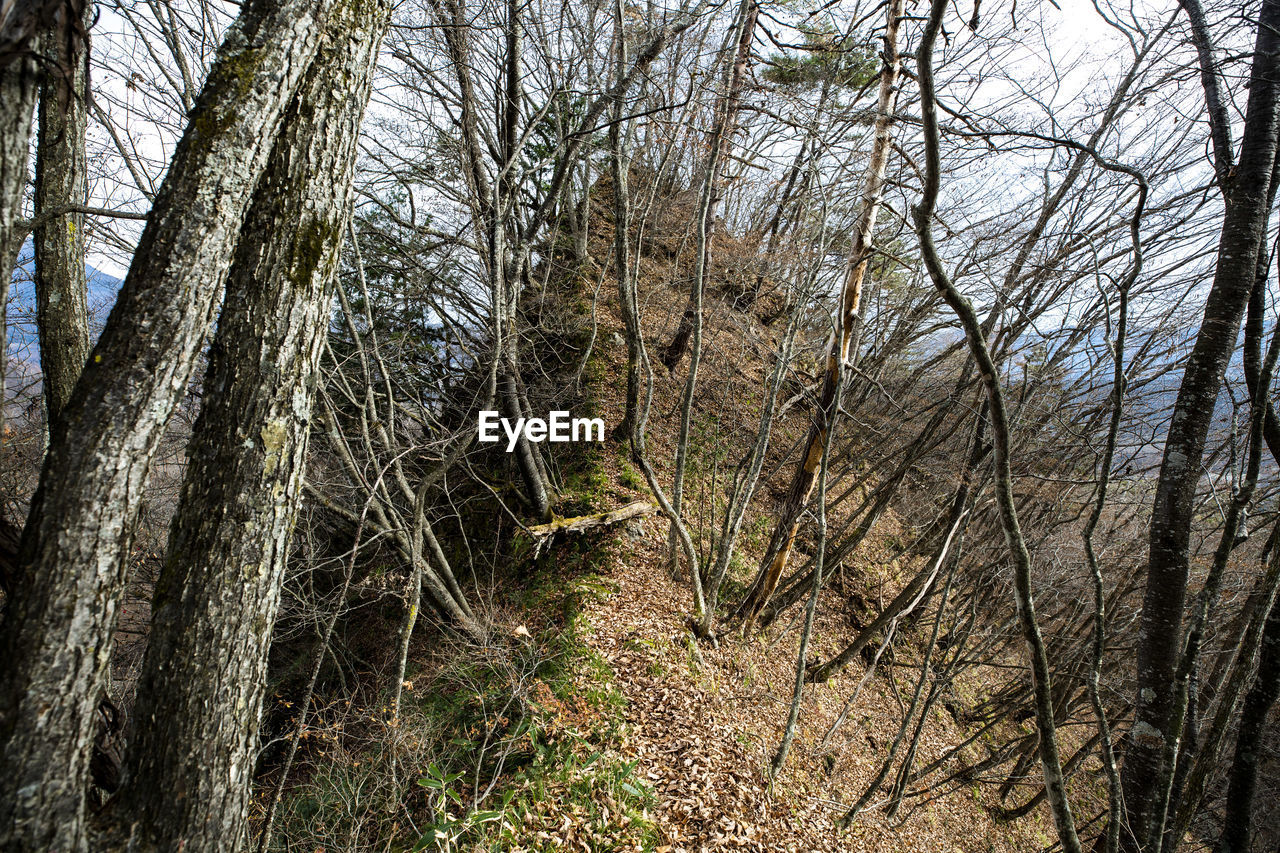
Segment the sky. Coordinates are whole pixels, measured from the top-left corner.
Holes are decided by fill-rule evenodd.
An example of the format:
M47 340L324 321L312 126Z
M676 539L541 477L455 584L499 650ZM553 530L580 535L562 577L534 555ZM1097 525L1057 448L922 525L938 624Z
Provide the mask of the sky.
M142 159L154 164L148 171L155 177L173 145L174 129L146 119L145 113L156 114L139 87L131 85L130 76L149 65L145 47L129 36L130 24L118 9L103 3L97 25L93 28L94 50L104 66L95 69L93 83L98 90L131 107L127 128L128 144L135 146ZM1076 53L1104 58L1123 45L1116 33L1101 20L1090 1L1082 0L1057 0L1062 9L1024 1L1019 5L987 1L983 9L986 22L994 24L993 17L1009 15L1016 7L1021 29L1027 36L1023 60L1033 66L1045 54L1034 19L1041 16L1055 28L1052 47L1059 59ZM100 179L93 185L91 204L106 207L122 207L132 210L145 209L145 200L137 193L115 182ZM91 247L90 263L101 271L123 279L127 257L116 247L98 246ZM105 158L115 153L108 136L96 122L91 122L91 147ZM140 3L128 2L124 9L146 24L147 9ZM968 19L973 5L964 0L957 5L958 16ZM1063 81L1065 91L1081 88L1087 81L1068 78ZM137 235L140 226L117 223L116 228ZM1138 9L1159 7L1150 0L1139 0ZM211 43L193 48L208 55L213 47Z

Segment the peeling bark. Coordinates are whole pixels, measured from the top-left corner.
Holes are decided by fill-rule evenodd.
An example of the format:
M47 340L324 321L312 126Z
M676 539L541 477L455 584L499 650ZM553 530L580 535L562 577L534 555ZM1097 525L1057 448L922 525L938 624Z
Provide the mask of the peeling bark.
M837 331L828 354L821 396L814 409L803 453L775 525L767 555L772 556L760 569L739 611L743 618L743 633L747 632L771 598L786 568L799 528L802 512L814 489L826 434L839 402L836 394L840 373L848 362L860 310L863 281L871 255L872 235L881 205L885 176L891 145L901 63L897 40L904 7L904 0L893 0L887 7L882 71L880 78L872 151L865 171L860 214L847 262L839 309Z

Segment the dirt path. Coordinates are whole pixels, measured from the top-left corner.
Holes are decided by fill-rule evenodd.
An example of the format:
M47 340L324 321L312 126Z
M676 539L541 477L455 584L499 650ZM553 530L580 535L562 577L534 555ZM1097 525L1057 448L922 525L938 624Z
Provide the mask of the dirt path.
M592 628L587 642L610 662L627 703L626 758L638 760L636 775L652 785L659 799L654 816L666 846L659 850L828 851L1025 851L1045 848L1052 839L1051 825L1039 813L1011 827L994 823L969 787L913 809L905 806L892 827L879 811L867 813L845 833L838 832L834 822L865 787L896 728L899 710L884 678L872 679L845 727L830 777L822 775L815 745L862 674L861 667L827 685L807 687L796 744L778 784L770 791L765 769L782 732L794 673L795 635L744 642L732 637L715 650L704 644L694 653L682 623L688 608L688 589L671 581L664 570L665 524L655 519L610 562L618 592L588 605L584 614ZM930 761L961 734L936 718L926 729L918 761ZM820 634L833 646L842 636L835 614L823 612Z

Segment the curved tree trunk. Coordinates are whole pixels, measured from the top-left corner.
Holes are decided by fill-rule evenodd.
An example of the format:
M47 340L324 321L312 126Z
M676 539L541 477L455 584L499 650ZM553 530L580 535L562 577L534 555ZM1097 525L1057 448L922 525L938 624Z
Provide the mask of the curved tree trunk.
M994 454L994 489L1002 528L1012 563L1017 617L1020 630L1027 647L1039 741L1039 751L1047 797L1064 853L1080 853L1081 846L1066 793L1054 716L1053 692L1046 649L1040 629L1031 588L1031 558L1018 521L1009 454L1010 427L999 375L985 340L981 323L968 300L957 290L944 267L933 240L932 222L941 182L941 168L936 98L933 73L933 52L947 0L932 0L929 18L916 56L921 95L921 109L926 167L922 198L912 212L924 264L937 290L958 318L986 391Z
M1138 851L1162 835L1161 780L1167 776L1166 760L1180 733L1174 727L1174 673L1181 657L1191 529L1205 443L1226 365L1236 344L1245 307L1253 287L1258 255L1264 236L1268 193L1280 127L1280 92L1275 75L1280 66L1280 1L1264 0L1258 26L1245 126L1238 163L1224 174L1219 171L1226 206L1213 282L1206 300L1203 319L1180 386L1165 443L1150 525L1149 565L1137 651L1137 683L1135 713L1122 773L1128 832L1122 842L1125 850ZM1198 37L1205 79L1217 78L1208 44ZM1182 0L1194 23L1199 6L1195 0ZM1212 88L1206 88L1212 117L1214 113ZM1215 138L1215 152L1220 159L1225 155Z

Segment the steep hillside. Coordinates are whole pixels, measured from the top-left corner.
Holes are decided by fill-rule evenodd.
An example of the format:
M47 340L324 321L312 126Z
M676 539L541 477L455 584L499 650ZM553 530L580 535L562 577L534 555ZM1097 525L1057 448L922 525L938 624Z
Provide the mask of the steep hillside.
M691 588L669 572L668 525L659 513L534 544L498 512L498 528L475 515L475 542L505 551L499 576L480 585L498 635L480 649L423 627L414 641L400 719L393 718L374 677L367 707L329 707L307 730L301 774L282 805L275 845L368 847L495 850L867 850L1021 851L1050 847L1053 823L1041 806L1017 821L1001 821L997 789L962 769L989 756L975 727L956 722L957 708L985 690L977 675L944 687L949 698L934 705L915 747L915 767L938 763L944 772L907 786L901 809L890 819L880 809L887 787L847 829L836 824L871 782L891 748L918 678L930 617L903 626L893 650L857 661L826 683L805 685L794 747L782 772L771 781L768 768L786 722L795 676L800 609L792 607L763 634L724 633L716 644L696 640L688 628ZM609 274L557 255L543 290L526 302L544 336L542 368L527 378L535 405L563 406L616 423L622 412L626 350ZM710 301L687 496L700 543L708 536L719 472L744 451L728 427L756 416L770 328L716 297ZM832 656L902 587L917 561L899 545L906 533L891 510L852 557L840 564L820 597L810 662ZM568 445L554 457L563 489L556 509L560 517L602 512L652 498L624 448L612 439L602 445ZM642 301L649 315L678 318L685 295L670 285L688 261L685 249L658 241L641 259ZM669 479L683 373L656 377L650 427L652 461L661 479ZM749 580L768 540L770 497L755 503L726 589L736 597ZM785 489L786 460L806 426L805 415L791 412L778 422L766 488L773 496ZM422 798L399 796L397 768L419 778ZM606 254L610 236L602 214L592 253ZM649 348L657 349L675 323L656 324ZM494 451L495 478L509 461Z

